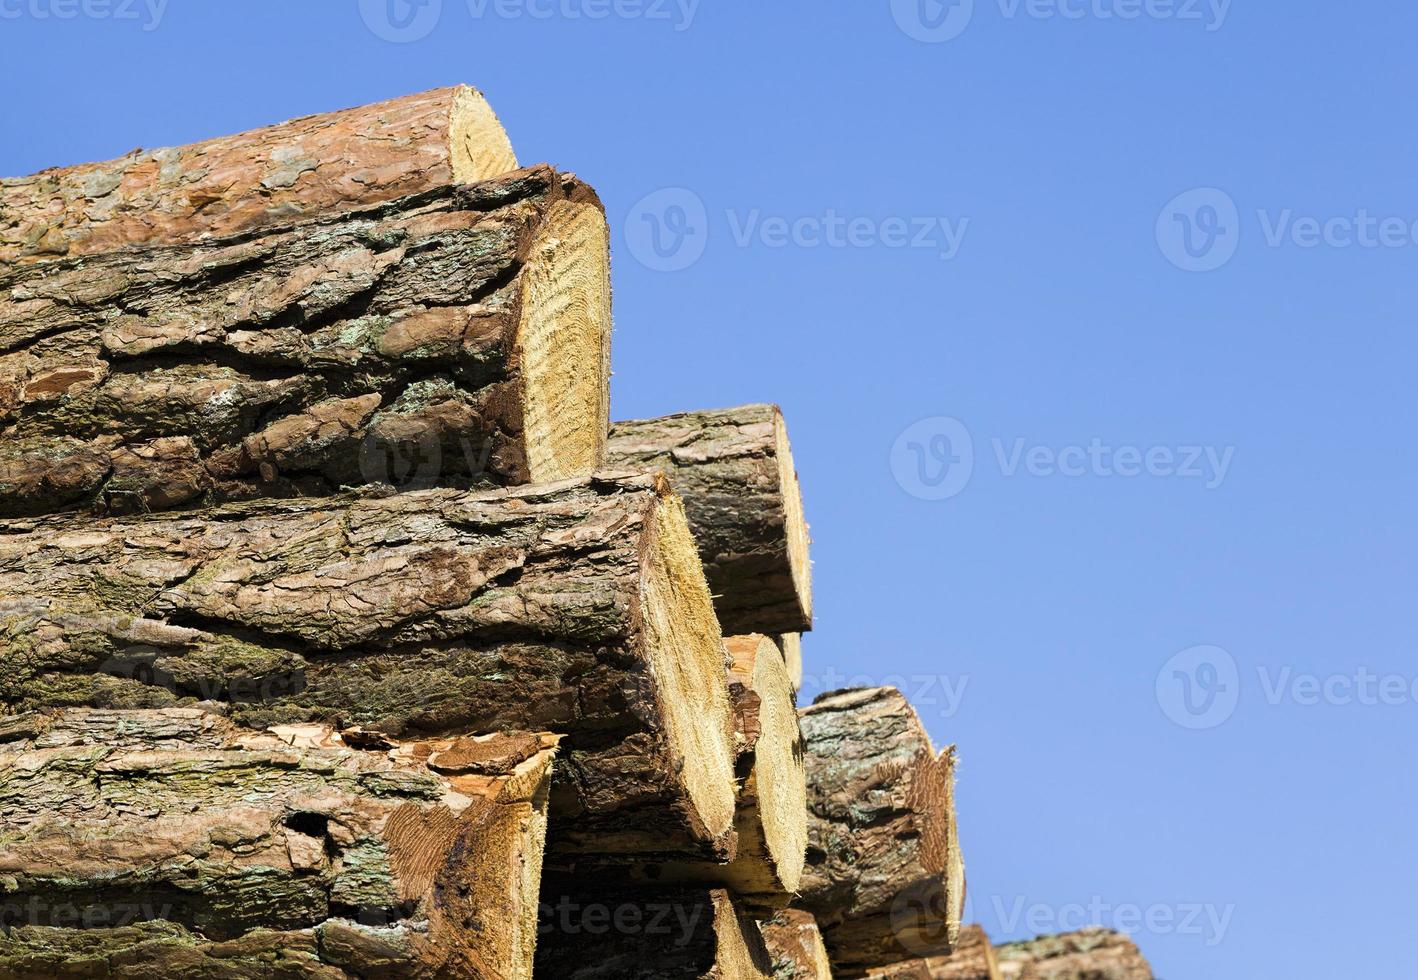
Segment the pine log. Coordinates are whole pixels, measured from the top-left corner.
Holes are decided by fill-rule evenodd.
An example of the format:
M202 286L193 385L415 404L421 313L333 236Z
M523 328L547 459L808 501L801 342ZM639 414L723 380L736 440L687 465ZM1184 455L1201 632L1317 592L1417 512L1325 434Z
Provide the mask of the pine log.
M670 889L655 891L600 891L553 880L543 886L535 969L536 976L564 980L771 980L773 965L756 924L739 908L726 890Z
M344 111L303 117L275 126L180 147L134 152L115 160L47 170L29 177L0 179L0 262L33 261L60 256L77 257L142 243L171 243L234 235L352 205L386 202L444 184L477 182L518 169L507 135L481 93L461 85Z
M802 689L804 675L802 645L802 637L800 633L787 633L781 635L779 639L779 645L786 663L792 687L795 693Z
M1003 944L996 948L1002 980L1153 980L1152 970L1136 945L1126 936L1110 929L1094 927L1059 935L1037 937L1033 940Z
M869 971L867 975L872 980L1002 980L994 948L981 927L973 925L961 928L959 939L953 952L947 956L914 959Z
M733 409L680 414L657 419L616 423L611 429L610 465L664 470L683 497L725 635L774 634L811 630L812 606L808 527L804 519L801 494L782 415L775 405L753 405Z
M0 271L0 517L78 507L125 513L246 497L330 493L342 486L383 482L407 488L552 481L591 473L604 459L608 407L609 291L606 226L598 198L574 178L541 166L468 187L450 187L241 239L119 252Z
M817 918L835 970L848 977L907 959L948 954L957 940L964 897L964 873L957 839L954 808L954 747L936 753L918 715L894 687L827 692L800 713L805 742L809 808L809 843L800 904Z
M29 719L30 729L0 748L0 914L8 931L0 940L0 976L109 976L105 963L165 968L159 975L199 975L187 969L219 944L305 962L308 976L322 963L330 976L366 976L379 971L410 977L530 978L554 736L524 733L398 744L380 752L352 750L328 727L298 726L267 733L244 732L224 719L197 709L113 712L72 709ZM133 944L133 926L157 921L152 949Z
M817 923L810 913L795 908L778 911L771 919L760 923L760 929L773 964L773 980L832 980L832 972L828 956Z
M734 818L736 846L731 862L721 864L698 860L665 862L639 861L625 869L634 883L690 884L727 887L747 908L761 911L785 907L800 887L807 843L807 803L802 741L794 698L781 653L770 638L754 635L724 639L731 661L728 674L728 688L734 714L736 773L740 784ZM582 874L600 874L609 870L582 863L557 869Z
M567 735L552 800L564 830L555 840L562 851L620 855L662 851L721 860L730 856L734 802L732 723L721 640L681 504L658 475L606 475L588 480L481 493L441 490L294 501L257 501L186 514L74 519L57 516L0 523L0 657L10 667L0 679L0 701L19 711L74 705L106 707L162 706L202 700L230 701L234 719L253 727L312 722L361 728L368 740L479 731L548 730Z

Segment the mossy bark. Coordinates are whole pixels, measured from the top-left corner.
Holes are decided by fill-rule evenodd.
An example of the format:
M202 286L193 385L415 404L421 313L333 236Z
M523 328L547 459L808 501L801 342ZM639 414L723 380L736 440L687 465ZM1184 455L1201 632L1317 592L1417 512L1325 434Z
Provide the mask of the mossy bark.
M799 903L817 919L835 971L842 977L862 976L867 970L918 957L949 954L958 936L965 887L953 803L953 747L937 753L916 714L902 694L893 687L827 692L801 712L807 778L809 843Z
M0 270L0 516L32 515L70 509L134 513L250 497L330 493L350 484L390 483L401 487L499 485L529 480L526 378L520 341L524 272L551 216L564 201L600 208L593 192L573 179L540 166L474 185L445 186L390 202L327 214L238 237L116 251ZM594 350L580 370L604 381L603 351Z
M525 869L539 867L554 737L525 734L391 745L380 751L354 750L329 729L311 725L255 734L199 709L104 711L71 709L24 719L8 728L0 752L0 912L10 930L0 941L0 976L44 976L41 963L64 963L51 975L102 976L115 965L172 968L211 959L230 976L241 962L290 959L314 977L319 964L365 976L396 960L403 977L527 978L537 879Z
M249 502L188 514L78 520L59 516L0 522L0 655L10 667L0 682L0 702L19 712L82 705L114 708L166 706L210 700L228 702L234 719L253 726L314 722L363 729L366 737L415 737L475 731L546 730L566 734L552 802L563 827L557 845L587 852L725 856L732 813L732 767L723 774L728 809L722 829L707 826L685 789L686 751L667 717L668 681L654 670L641 590L660 522L674 499L661 477L607 474L604 478L483 493L437 490L319 500ZM721 724L726 757L731 753L727 681L718 667L722 719L707 700L694 706L709 732Z
M1137 946L1125 935L1106 928L1089 928L1070 933L1038 937L1032 940L1003 944L995 948L1002 980L1153 980L1152 970Z

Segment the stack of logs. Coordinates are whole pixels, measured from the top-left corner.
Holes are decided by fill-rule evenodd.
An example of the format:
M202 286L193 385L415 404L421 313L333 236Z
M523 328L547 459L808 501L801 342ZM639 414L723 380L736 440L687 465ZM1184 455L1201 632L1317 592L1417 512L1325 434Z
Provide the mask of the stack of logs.
M545 165L519 168L505 133L480 93L461 86L198 144L0 181L0 656L0 977L150 977L778 978L961 976L979 958L999 969L982 934L959 928L965 886L953 809L953 749L937 752L910 705L892 688L832 692L798 713L802 634L813 626L807 529L782 414L764 405L611 425L609 236L601 201L585 183Z

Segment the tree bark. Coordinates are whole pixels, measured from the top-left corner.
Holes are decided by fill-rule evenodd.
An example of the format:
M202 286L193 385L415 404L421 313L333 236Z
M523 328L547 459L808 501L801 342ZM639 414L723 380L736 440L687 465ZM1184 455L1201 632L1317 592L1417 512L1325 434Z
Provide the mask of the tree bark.
M722 859L730 854L734 799L732 725L721 640L680 503L659 476L608 475L590 480L482 493L436 490L326 500L233 504L193 514L79 520L54 517L0 523L0 655L12 667L0 681L0 700L14 708L163 706L202 699L230 701L234 719L254 727L312 721L362 729L366 739L515 729L548 730L567 735L553 796L559 852L605 855L664 853Z
M768 980L773 977L771 960L757 926L735 903L726 890L666 889L655 891L599 891L552 880L543 886L535 975L560 980Z
M800 904L817 918L835 970L847 978L910 958L948 954L957 938L964 891L964 873L957 840L953 799L953 746L937 754L919 718L899 691L891 687L828 692L800 713L806 751L809 811L809 843Z
M594 191L543 166L470 187L450 187L241 239L110 253L79 260L20 266L0 272L0 517L80 507L127 513L246 497L330 493L345 485L385 482L405 487L542 482L588 474L604 460L608 385L609 285L604 217Z
M590 876L625 870L633 887L660 884L719 886L728 888L736 900L755 911L771 910L787 906L800 886L807 842L807 804L802 742L793 694L781 653L770 638L757 635L725 639L731 662L728 673L728 689L733 708L738 790L734 821L736 843L732 859L725 864L700 860L640 861L623 869L599 867L583 862L557 869Z
M994 949L981 927L974 925L963 927L953 952L947 956L913 959L868 972L868 977L874 980L1002 980Z
M726 635L775 634L811 630L812 608L808 529L803 517L801 495L782 416L776 406L754 405L734 409L680 414L658 419L617 423L611 428L610 465L664 470L684 499L722 627Z
M115 160L47 170L29 177L0 179L0 262L35 261L60 256L77 257L142 243L168 243L234 235L353 205L386 202L444 184L477 182L518 168L505 132L480 92L460 85L348 110L304 117L271 127L176 148L134 152Z
M773 980L832 980L832 970L819 928L810 913L794 909L778 911L772 918L760 923L760 928L773 965Z
M0 939L0 976L109 976L98 967L116 958L126 966L171 967L229 945L243 958L254 946L316 966L363 976L397 962L399 977L529 978L554 736L525 733L393 745L381 752L352 750L329 728L299 725L271 733L245 733L226 720L197 709L107 712L72 709L27 719L31 728L0 748L0 872L6 887L0 906L7 927L26 926ZM156 932L151 951L133 945L135 924L137 933Z
M1137 946L1126 936L1110 929L1088 928L1077 932L1041 937L1028 941L1004 944L996 948L1001 977L1005 980L1153 980L1152 970Z

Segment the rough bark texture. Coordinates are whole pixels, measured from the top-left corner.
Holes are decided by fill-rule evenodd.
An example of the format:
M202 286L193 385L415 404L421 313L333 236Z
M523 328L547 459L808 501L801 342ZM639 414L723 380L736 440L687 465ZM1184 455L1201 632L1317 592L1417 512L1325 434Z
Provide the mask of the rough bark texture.
M0 517L75 508L120 512L154 510L234 498L333 492L343 485L385 482L407 487L540 482L589 473L604 459L609 307L603 216L594 193L573 178L540 166L476 185L446 188L240 238L110 253L0 270ZM557 246L580 255L584 268L564 276L575 296L552 296L541 282L558 266L547 254Z
M565 980L768 980L773 977L772 961L756 924L737 907L727 891L690 889L602 891L550 880L543 887L535 976Z
M760 923L760 928L773 965L773 980L832 980L831 966L816 920L806 911L791 909L778 911L772 918Z
M947 956L913 959L868 972L868 976L874 980L1002 980L994 949L982 928L978 926L962 927L955 950Z
M900 692L891 687L825 693L800 714L806 750L809 810L809 842L800 903L818 919L835 971L848 977L908 959L949 953L958 937L964 885L953 807L953 747L936 754L919 719Z
M556 865L561 870L597 876L624 870L631 887L654 883L726 887L742 905L759 912L786 907L800 886L807 839L807 805L802 743L794 697L780 652L770 638L754 635L726 638L725 645L732 660L728 672L728 690L733 707L738 791L734 821L735 850L731 861L722 864L700 860L660 862L644 860L624 868L600 868L583 861L573 866Z
M0 939L0 977L147 975L241 976L239 965L289 960L289 975L527 978L530 972L550 765L556 738L527 733L396 745L379 752L352 749L329 729L305 725L257 735L198 709L111 712L74 709L8 720L0 756L0 913L11 930ZM208 974L194 969L203 960L219 961Z
M1001 977L1005 980L1154 980L1151 968L1135 944L1124 935L1105 928L1090 928L1071 933L1041 937L1028 941L1004 944L996 948Z
M775 405L753 405L734 409L680 414L658 419L615 423L611 430L610 465L665 470L684 500L725 634L804 632L812 628L812 605L807 530L803 517L801 498L781 414Z
M475 182L517 169L511 145L491 109L477 91L461 85L343 111L300 118L276 126L181 147L134 152L115 160L47 170L30 177L0 179L0 262L32 261L61 256L75 257L146 242L178 242L205 236L220 237L356 204L388 201L444 184Z
M7 665L0 700L16 711L64 706L139 707L211 700L230 701L233 718L254 727L310 722L363 727L365 739L478 731L549 730L568 735L552 801L565 830L556 838L561 849L617 854L656 851L726 857L733 814L732 725L720 637L678 500L658 476L609 475L584 481L485 493L433 490L390 495L235 504L191 514L76 519L59 516L0 523L0 655Z

